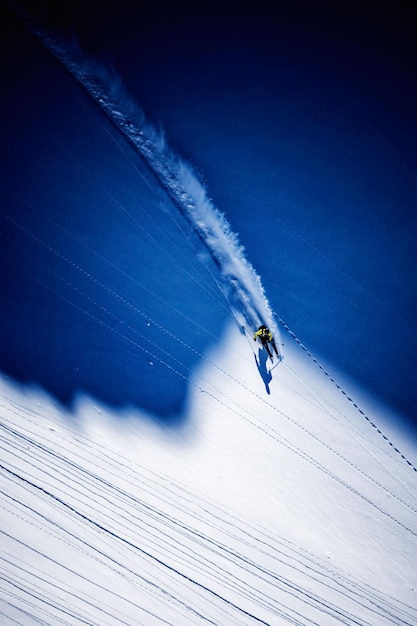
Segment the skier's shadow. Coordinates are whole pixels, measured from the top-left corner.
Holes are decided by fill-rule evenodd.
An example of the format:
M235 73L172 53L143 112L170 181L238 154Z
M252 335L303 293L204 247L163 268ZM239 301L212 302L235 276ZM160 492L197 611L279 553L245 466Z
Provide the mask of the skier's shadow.
M266 364L268 359L268 355L265 349L259 348L258 355L258 359L255 353L254 354L255 361L260 375L265 385L266 393L270 394L269 384L272 380L272 376L271 372L267 368Z

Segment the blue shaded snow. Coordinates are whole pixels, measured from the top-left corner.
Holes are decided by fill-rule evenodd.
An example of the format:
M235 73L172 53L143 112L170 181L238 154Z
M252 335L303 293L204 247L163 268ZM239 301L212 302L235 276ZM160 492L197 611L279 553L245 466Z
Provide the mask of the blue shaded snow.
M6 132L2 136L9 155L2 172L1 245L1 338L0 369L20 382L39 384L63 404L71 405L80 393L87 393L112 406L136 405L163 421L181 418L185 404L190 373L211 344L216 342L230 311L212 276L218 271L194 232L141 159L76 84L37 43L21 37L14 53L21 55L22 40L26 54L20 68L30 79L16 83L11 75L1 113Z
M213 204L192 168L169 147L160 131L149 124L114 76L43 34L41 40L64 65L54 63L53 57L28 37L23 38L28 49L20 71L26 71L29 64L33 78L16 87L11 76L2 118L9 125L5 137L10 156L1 181L5 203L0 213L2 228L2 261L4 266L1 368L19 381L34 382L49 391L59 401L70 406L80 393L87 393L112 406L135 405L166 421L182 417L192 370L211 344L219 339L225 320L233 314L242 331L252 332L262 323L267 323L274 332L279 347L278 328L261 283L224 215ZM21 52L16 48L16 65Z

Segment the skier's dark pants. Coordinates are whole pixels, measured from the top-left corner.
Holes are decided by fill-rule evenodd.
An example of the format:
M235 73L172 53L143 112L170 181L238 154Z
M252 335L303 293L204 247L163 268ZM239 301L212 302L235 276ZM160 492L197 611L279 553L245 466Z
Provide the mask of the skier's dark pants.
M267 339L262 339L261 337L261 341L263 346L266 350L268 354L272 361L273 356L268 343ZM273 340L270 342L273 347L276 354L278 357L278 353L274 340Z
M272 359L273 357L268 344L267 340L261 340L262 342L263 347L265 348L270 358Z

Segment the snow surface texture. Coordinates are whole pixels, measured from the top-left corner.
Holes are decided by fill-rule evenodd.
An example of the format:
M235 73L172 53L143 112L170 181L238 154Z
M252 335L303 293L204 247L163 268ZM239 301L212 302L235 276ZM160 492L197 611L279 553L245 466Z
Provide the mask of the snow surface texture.
M167 143L163 133L147 121L142 111L127 93L118 77L110 74L105 67L92 60L83 58L82 52L76 47L72 52L58 41L38 31L43 43L65 66L80 83L128 141L134 146L145 160L177 207L190 223L207 248L220 271L218 283L228 301L240 326L248 325L250 329L258 328L260 324L267 324L277 339L277 347L279 352L278 329L259 277L245 256L243 248L224 216L207 196L206 190L197 177L190 164L179 157Z
M20 389L3 379L1 393L2 431L2 577L0 610L5 624L36 624L206 624L361 624L416 624L415 566L417 552L415 475L322 373L313 367L302 351L291 346L270 383L271 395L266 396L263 381L254 375L256 358L232 322L222 345L208 353L190 381L186 427L168 434L134 409L115 414L87 397L79 398L75 412L69 416L37 389Z
M0 611L4 624L178 625L195 624L408 625L417 623L415 572L417 553L415 452L402 432L393 430L396 418L325 364L339 388L292 338L286 335L285 358L273 370L263 349L239 330L215 283L227 284L222 263L202 246L200 233L189 228L167 183L156 182L126 141L56 69L53 76L60 86L47 97L63 99L60 109L52 101L46 115L35 95L12 145L23 138L29 154L28 169L36 174L17 190L3 174L2 237L13 295L7 298L3 320L15 372L1 378L1 560ZM231 275L244 285L250 269L233 237L227 236L226 252L237 250ZM8 169L27 164L17 148L9 154ZM247 292L265 307L256 279ZM73 141L60 130L65 123L73 130ZM48 158L48 176L42 179L42 158ZM389 441L394 442L410 461L403 459Z

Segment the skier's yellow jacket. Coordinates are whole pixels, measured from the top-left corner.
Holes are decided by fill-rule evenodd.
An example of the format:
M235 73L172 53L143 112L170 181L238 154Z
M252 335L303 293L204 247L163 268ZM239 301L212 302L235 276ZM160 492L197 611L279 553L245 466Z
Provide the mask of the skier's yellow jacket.
M272 342L273 336L269 329L265 327L264 328L260 327L258 331L255 332L253 337L256 342L257 337L259 337L262 341L262 339L266 340L265 339L269 342Z

